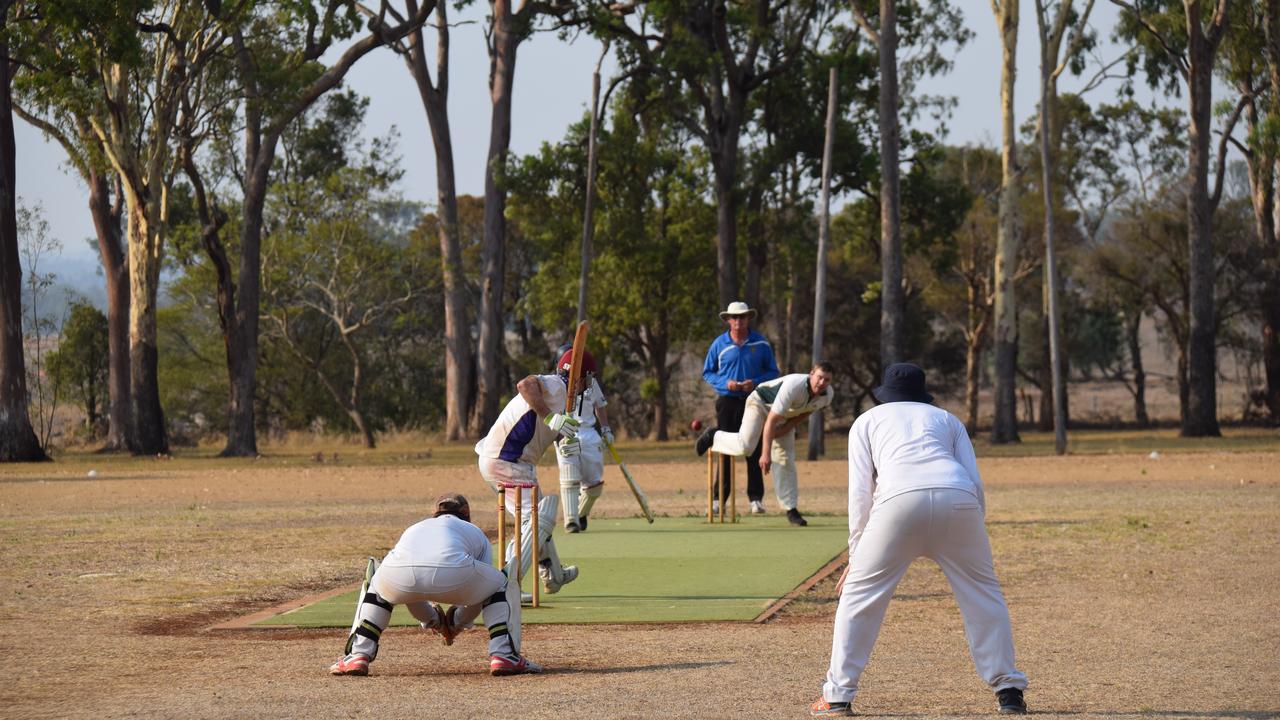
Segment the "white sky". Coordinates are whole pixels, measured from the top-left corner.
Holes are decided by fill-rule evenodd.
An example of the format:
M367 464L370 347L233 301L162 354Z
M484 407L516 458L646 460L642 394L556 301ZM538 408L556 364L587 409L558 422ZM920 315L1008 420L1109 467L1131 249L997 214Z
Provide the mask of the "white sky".
M590 101L591 77L601 49L598 42L584 35L571 44L560 41L553 33L542 33L521 46L517 60L511 150L518 155L533 152L544 142L559 140L570 123L582 117ZM94 298L101 293L90 286L102 284L84 185L68 167L61 146L46 141L39 132L17 119L16 128L18 196L28 205L41 204L53 235L64 245L61 258L46 261L63 282ZM400 129L400 156L405 172L401 192L410 199L433 204L435 197L434 153L424 113L414 83L399 57L382 48L358 62L345 81L371 99L365 130L381 136L393 125ZM926 93L955 95L959 102L950 121L949 143L996 146L999 141L999 43L988 2L965 2L966 24L976 35L955 58L953 72L922 84ZM479 10L471 12L477 22L456 26L452 32L452 75L450 85L450 109L458 192L481 195L491 107L487 87L488 61L484 46ZM1023 2L1019 42L1019 67L1015 98L1019 126L1034 113L1038 94L1038 43L1033 2ZM1091 22L1101 35L1103 59L1112 60L1120 51L1106 43L1117 12L1109 2L1098 1ZM1090 102L1110 101L1115 95L1115 84L1092 92ZM1059 88L1065 92L1078 88L1084 80L1064 75ZM604 81L607 85L612 64L606 60Z

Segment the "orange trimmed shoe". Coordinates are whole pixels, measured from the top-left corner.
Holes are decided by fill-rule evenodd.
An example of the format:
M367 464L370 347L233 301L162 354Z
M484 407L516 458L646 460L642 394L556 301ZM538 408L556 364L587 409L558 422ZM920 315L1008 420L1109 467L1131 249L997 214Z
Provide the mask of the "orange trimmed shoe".
M544 667L522 656L512 658L500 655L492 655L490 662L490 675L495 676L507 676L523 674L535 674L543 672Z
M855 714L852 709L850 702L830 702L821 697L810 705L810 715L817 718L851 716Z
M329 668L330 675L342 675L367 676L370 660L367 656L356 653L352 653L334 663Z

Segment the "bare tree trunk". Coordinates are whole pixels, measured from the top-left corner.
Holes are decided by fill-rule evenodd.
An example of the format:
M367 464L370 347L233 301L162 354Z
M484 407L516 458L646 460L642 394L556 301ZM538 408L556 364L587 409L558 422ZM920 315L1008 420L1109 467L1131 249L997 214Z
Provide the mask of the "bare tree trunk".
M167 454L169 449L164 417L160 403L158 379L157 320L157 300L162 239L157 225L162 214L153 193L160 192L156 182L149 184L144 197L139 188L126 185L125 191L128 210L130 297L129 333L130 347L130 392L133 427L133 453L140 455Z
M987 330L990 322L990 312L988 308L985 289L981 283L969 280L967 290L968 306L966 336L966 428L971 436L976 435L978 428L979 398L983 348L986 343Z
M1014 277L1017 265L1018 199L1016 148L1016 124L1014 114L1014 100L1019 0L1002 0L997 11L997 22L1002 41L1001 105L1002 133L1002 184L998 211L999 225L994 273L995 294L994 329L995 378L994 418L991 436L992 443L1020 442L1017 425L1016 371L1017 365L1017 315Z
M129 315L129 278L121 224L123 207L122 191L118 179L115 184L114 203L107 177L100 171L89 167L89 209L95 228L106 285L108 332L108 429L102 451L122 451L131 448L129 349L128 319Z
M492 106L490 136L485 173L485 193L481 296L477 361L478 395L471 426L473 436L483 434L496 417L502 389L500 385L502 345L504 330L503 315L506 231L505 212L506 190L503 184L511 132L512 93L519 35L509 0L494 0L492 45L490 49L490 86Z
M880 359L882 368L905 359L905 297L903 287L903 267L900 222L898 88L896 57L898 42L895 0L880 0L879 54L879 114L881 173L880 221L882 274Z
M588 144L588 161L584 210L583 231L580 254L580 266L578 304L576 321L580 324L587 319L587 308L589 293L589 274L592 255L592 243L594 232L594 219L595 189L597 166L597 148L599 119L600 67L608 51L607 43L592 75L592 98Z
M16 157L12 103L12 68L6 31L10 1L0 2L0 462L49 460L41 447L30 422L21 317L21 273L17 234Z
M738 130L736 125L731 133L726 132L719 142L723 145L713 152L713 163L717 221L717 279L720 308L726 308L729 303L740 300L737 266L737 199L735 188L737 173Z
M745 285L743 298L751 308L760 308L763 302L761 293L762 273L767 263L768 251L768 241L765 234L762 215L764 203L762 183L757 182L752 184L748 194L747 207L749 219L747 230L747 259Z
M814 365L823 361L824 357L827 268L827 256L830 231L830 181L835 131L835 116L838 99L837 84L838 76L836 67L829 69L828 88L828 103L825 128L822 173L819 206L820 217L815 276L813 328L811 360ZM808 444L807 459L816 461L824 449L823 414L817 413L810 416L808 431Z
M670 370L667 363L668 345L666 332L660 329L658 333L650 334L650 358L651 370L657 382L657 392L652 404L653 414L653 423L650 433L650 440L665 441L669 439L669 402ZM660 321L663 326L666 321Z
M1255 162L1258 180L1255 184L1255 213L1258 219L1259 239L1264 255L1263 263L1264 277L1261 298L1263 310L1263 361L1266 380L1266 403L1272 422L1280 423L1280 204L1277 200L1277 180L1280 176L1280 159L1273 150L1260 156ZM1280 110L1280 26L1280 0L1266 0L1263 16L1267 66L1273 113Z
M470 334L470 321L467 309L466 286L459 235L459 216L450 125L447 112L449 83L449 35L446 3L437 6L435 25L438 39L436 81L433 85L427 68L422 29L411 32L405 60L418 88L432 137L436 163L438 218L438 237L441 250L445 313L446 377L446 409L445 440L452 441L462 440L467 434L467 422L471 412L469 397L473 357Z
M1214 304L1214 274L1212 211L1208 188L1208 178L1212 124L1212 68L1216 46L1203 33L1197 2L1188 0L1188 78L1190 105L1187 212L1188 216L1188 269L1190 277L1190 323L1188 357L1188 401L1180 432L1185 437L1221 436L1216 411L1216 314Z
M1148 427L1150 423L1145 400L1146 382L1146 375L1143 364L1140 336L1141 312L1126 312L1124 319L1133 380L1134 414L1136 424L1141 427Z

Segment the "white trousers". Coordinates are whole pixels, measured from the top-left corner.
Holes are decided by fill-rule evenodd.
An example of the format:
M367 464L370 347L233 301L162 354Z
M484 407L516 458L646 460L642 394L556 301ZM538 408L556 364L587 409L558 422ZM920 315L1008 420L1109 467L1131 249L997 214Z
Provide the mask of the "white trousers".
M873 506L864 532L851 552L850 565L836 613L831 660L822 696L829 702L851 702L873 647L893 591L914 559L923 555L937 562L950 584L962 614L971 656L980 677L995 691L1008 687L1026 688L1026 676L1016 668L1010 618L994 568L982 512L975 495L956 489L923 489L899 494Z
M582 428L579 433L580 453L566 457L556 451L556 457L563 485L563 480L566 476L566 466L575 466L578 472L571 475L577 477L581 488L589 488L603 483L603 441L594 427Z
M737 432L716 431L711 449L722 454L743 457L750 456L759 442L763 431L763 425L769 414L769 407L752 396L747 399L741 424ZM774 438L770 449L772 466L771 471L776 496L783 510L796 509L798 501L797 469L795 463L795 432L793 428L789 433Z

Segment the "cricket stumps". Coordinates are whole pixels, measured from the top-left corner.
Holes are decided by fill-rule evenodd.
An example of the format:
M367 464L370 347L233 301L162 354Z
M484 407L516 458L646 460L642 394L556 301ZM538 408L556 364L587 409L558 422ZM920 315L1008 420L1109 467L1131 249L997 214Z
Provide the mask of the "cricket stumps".
M707 523L726 522L726 511L728 511L729 522L738 523L738 515L736 507L735 474L736 456L722 454L710 449L707 453ZM718 521L714 501L719 481L723 481L727 490L727 497L725 501L719 504ZM722 478L721 474L727 476Z
M539 566L539 514L538 509L540 494L537 486L524 486L516 484L499 485L497 496L497 552L498 568L502 570L507 565L506 550L506 492L514 490L513 524L515 537L513 542L515 582L519 585L522 581L522 541L523 489L529 489L531 496L531 568L535 570L535 580L532 587L532 607L540 607L540 588L536 578L536 570Z

